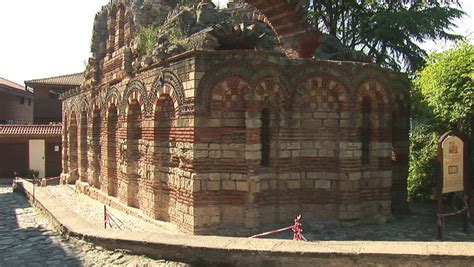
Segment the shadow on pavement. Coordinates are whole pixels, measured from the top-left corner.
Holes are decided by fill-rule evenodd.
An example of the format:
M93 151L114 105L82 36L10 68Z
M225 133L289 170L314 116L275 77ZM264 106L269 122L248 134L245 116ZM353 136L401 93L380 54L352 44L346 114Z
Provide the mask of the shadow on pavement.
M74 256L74 252L66 245L61 241L61 237L56 232L49 230L46 226L48 222L46 219L38 215L36 210L30 204L22 194L12 192L11 183L7 183L4 178L0 180L0 266L43 266L47 265L68 266L76 266L81 265L80 260Z

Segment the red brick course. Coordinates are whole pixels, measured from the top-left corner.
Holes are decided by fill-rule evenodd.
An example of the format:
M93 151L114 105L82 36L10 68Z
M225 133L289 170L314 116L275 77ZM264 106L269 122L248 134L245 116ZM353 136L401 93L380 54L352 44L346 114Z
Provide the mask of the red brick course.
M309 218L356 222L390 217L392 198L402 204L405 200L391 196L403 189L391 184L404 184L406 162L392 163L391 151L396 145L401 161L407 152L402 143L407 141L406 129L392 120L393 98L407 95L406 88L390 88L390 82L406 79L393 73L366 64L301 59L312 57L318 44L318 34L310 29L300 12L300 1L249 0L259 11L254 15L269 24L276 33L288 58L269 53L246 51L189 52L146 67L135 73L125 67L129 58L131 27L127 8L118 2L109 6L107 53L97 73L99 77L89 79L78 93L68 95L63 104L63 117L65 128L63 136L64 182L84 181L130 206L138 208L150 217L172 222L185 232L193 234L208 234L219 228L255 228L271 223L286 223L300 213ZM369 126L363 124L362 105L370 102ZM363 153L368 153L366 162L362 162ZM369 140L362 140L366 132Z

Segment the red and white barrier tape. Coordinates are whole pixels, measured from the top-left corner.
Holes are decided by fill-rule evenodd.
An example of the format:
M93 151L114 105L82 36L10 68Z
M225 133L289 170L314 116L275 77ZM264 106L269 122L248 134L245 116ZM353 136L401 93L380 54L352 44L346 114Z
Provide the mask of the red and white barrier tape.
M307 241L307 239L302 235L303 230L301 227L302 225L300 221L301 221L301 215L298 215L295 219L293 225L283 228L266 232L254 235L249 238L256 238L268 235L273 234L279 233L291 229L293 232L293 240L302 241Z

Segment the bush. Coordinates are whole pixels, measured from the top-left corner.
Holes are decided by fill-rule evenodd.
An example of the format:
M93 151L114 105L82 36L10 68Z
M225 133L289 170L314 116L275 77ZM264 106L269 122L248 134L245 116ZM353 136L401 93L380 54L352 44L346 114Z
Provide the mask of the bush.
M435 196L438 178L437 141L440 135L451 129L457 129L468 135L471 141L474 140L474 104L473 100L474 90L474 46L470 44L460 43L453 48L443 52L431 55L430 59L414 80L414 87L411 93L413 121L410 138L410 156L408 186L409 199L414 200L428 199ZM471 167L474 158L471 145Z
M157 27L151 26L146 26L148 27L143 27L139 29L138 36L138 45L137 43L138 49L140 54L145 55L151 55L157 42L157 39L159 34L159 30Z
M408 197L410 201L415 200L415 201L422 200L431 199L435 196L438 177L437 167L438 169L437 154L437 142L439 135L425 131L422 126L418 126L418 129L413 130L410 136L410 156L408 184Z

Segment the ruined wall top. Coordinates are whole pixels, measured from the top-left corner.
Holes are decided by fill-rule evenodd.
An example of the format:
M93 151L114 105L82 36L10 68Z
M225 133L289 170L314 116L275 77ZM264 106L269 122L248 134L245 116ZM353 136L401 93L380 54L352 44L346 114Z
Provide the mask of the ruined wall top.
M270 1L254 0L239 0L231 1L226 8L218 8L209 0L112 0L96 14L91 45L92 56L89 60L85 75L87 84L92 85L100 83L104 75L113 72L119 67L129 74L136 72L145 67L186 51L197 50L211 51L216 50L256 50L274 52L290 58L303 58L318 57L318 46L325 50L327 38L321 38L322 34L315 31L307 23L305 1L299 0L274 0ZM346 53L341 57L341 53L335 53L337 57L325 59L351 60L362 61L358 58ZM337 47L333 39L329 47ZM115 73L114 77L121 77Z

